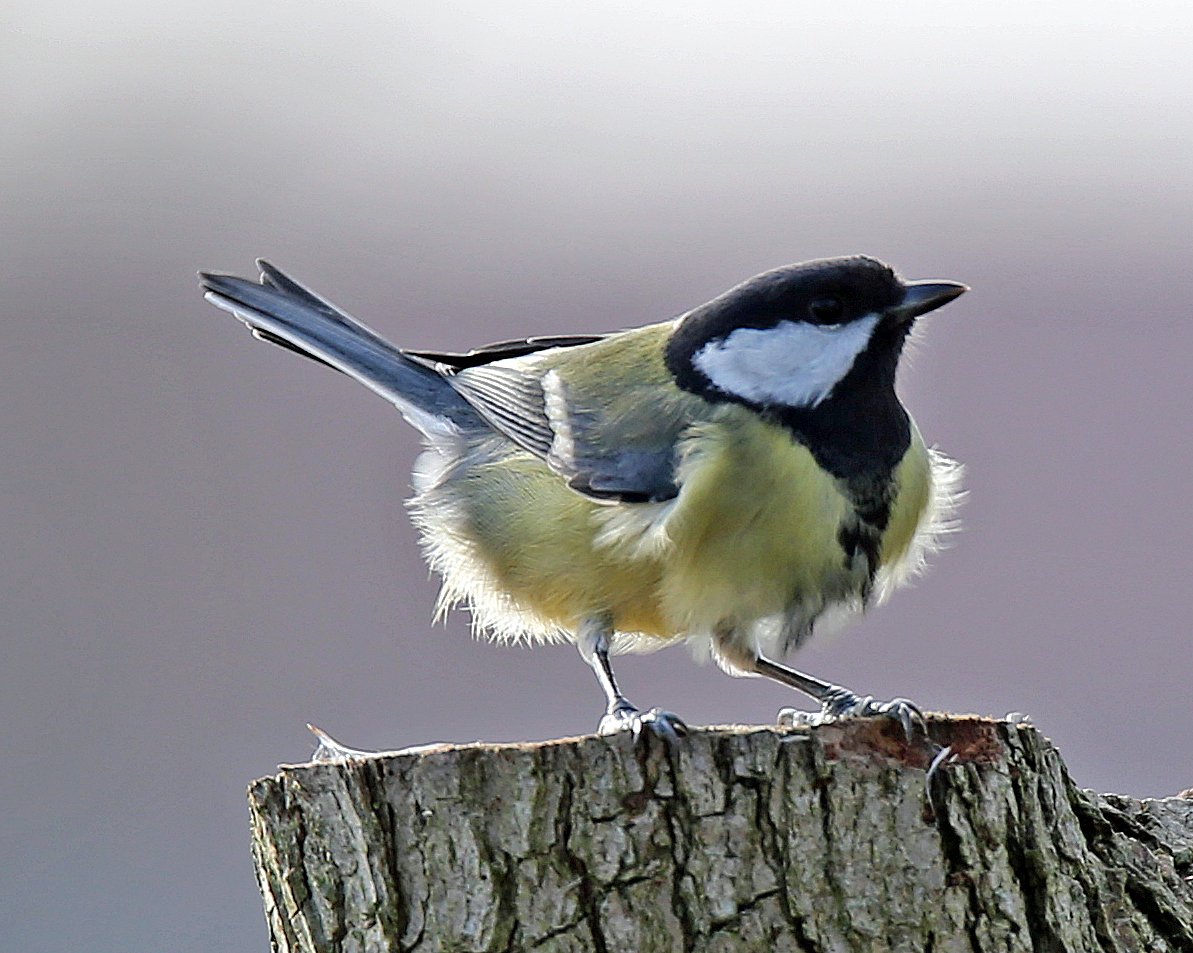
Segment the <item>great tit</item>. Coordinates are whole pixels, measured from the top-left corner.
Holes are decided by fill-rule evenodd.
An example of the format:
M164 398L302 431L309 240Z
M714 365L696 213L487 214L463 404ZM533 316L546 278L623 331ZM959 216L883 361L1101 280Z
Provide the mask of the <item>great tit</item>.
M241 319L255 335L338 369L392 402L425 439L409 506L431 565L444 578L438 612L460 603L470 608L476 630L507 641L573 641L593 669L608 701L597 730L604 734L645 727L672 738L686 729L679 717L662 710L639 711L618 690L609 653L652 650L682 639L702 645L729 674L767 676L819 700L821 721L847 715L891 715L909 729L919 710L903 698L881 703L796 671L775 660L797 649L827 617L864 610L916 570L950 512L958 467L927 446L894 391L897 363L915 319L963 294L967 286L949 281L903 281L881 261L859 256L808 261L763 272L674 320L610 333L527 338L451 354L399 349L263 260L259 283L225 274L201 274L207 300Z

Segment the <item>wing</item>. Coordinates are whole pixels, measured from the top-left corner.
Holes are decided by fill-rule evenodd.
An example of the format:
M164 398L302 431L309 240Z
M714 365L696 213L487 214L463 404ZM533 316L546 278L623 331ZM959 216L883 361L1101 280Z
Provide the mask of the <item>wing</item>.
M440 365L455 371L529 354L552 348L578 346L607 338L606 334L541 336L493 343L462 353L403 350L407 354Z
M602 501L635 503L665 501L679 493L675 477L678 443L685 429L708 408L704 400L679 390L662 362L662 349L672 326L665 324L605 336L491 363L466 366L448 378L454 388L491 426L523 448L545 460L576 491Z
M498 364L473 367L448 377L449 384L495 429L523 448L546 459L556 436L547 415L545 397L540 375L517 367Z

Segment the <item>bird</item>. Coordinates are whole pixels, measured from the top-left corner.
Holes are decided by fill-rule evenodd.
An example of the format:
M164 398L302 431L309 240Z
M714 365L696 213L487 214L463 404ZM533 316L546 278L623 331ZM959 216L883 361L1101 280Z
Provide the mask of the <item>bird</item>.
M892 717L910 734L923 717L917 705L901 697L882 702L793 669L783 661L821 627L867 610L916 572L953 518L960 467L926 443L896 393L896 370L916 320L969 290L954 280L905 281L887 263L861 255L805 261L765 271L674 319L619 331L512 339L461 353L400 349L263 259L258 280L200 271L205 298L244 322L255 336L343 372L391 402L424 439L408 506L430 565L443 578L436 616L459 604L468 607L476 631L498 640L534 643L572 641L595 674L606 699L598 734L648 731L674 742L689 730L682 717L661 708L639 709L619 689L609 655L687 642L733 676L764 676L802 692L820 704L805 724L858 716Z

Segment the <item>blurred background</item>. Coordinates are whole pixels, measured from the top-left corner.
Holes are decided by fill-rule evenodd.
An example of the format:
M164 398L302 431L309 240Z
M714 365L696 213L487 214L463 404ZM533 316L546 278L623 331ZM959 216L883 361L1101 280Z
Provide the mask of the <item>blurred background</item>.
M474 642L461 612L430 628L435 590L402 507L418 440L390 407L347 379L261 343L198 297L196 268L249 272L263 254L404 346L456 349L520 335L617 329L675 316L762 269L811 257L866 252L894 263L907 277L964 280L974 291L927 321L900 386L926 437L967 465L965 526L914 587L845 633L800 653L798 667L878 696L907 695L933 711L1026 712L1059 746L1080 785L1139 796L1169 796L1190 785L1190 419L1193 73L1188 66L1192 8L1182 3L560 2L41 2L16 0L0 20L0 315L0 625L0 921L13 951L264 951L268 939L249 860L245 784L311 752L310 720L353 747L389 748L434 741L543 739L592 731L602 708L599 687L570 646L526 650ZM794 696L774 685L729 678L677 648L618 664L629 697L680 712L690 723L767 722Z

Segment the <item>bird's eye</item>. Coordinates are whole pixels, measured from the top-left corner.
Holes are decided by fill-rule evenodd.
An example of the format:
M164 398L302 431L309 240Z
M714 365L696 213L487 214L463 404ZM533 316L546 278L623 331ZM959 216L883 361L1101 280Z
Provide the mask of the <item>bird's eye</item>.
M815 323L825 325L842 323L845 316L845 306L841 299L834 297L825 297L811 301L808 307L810 320Z

